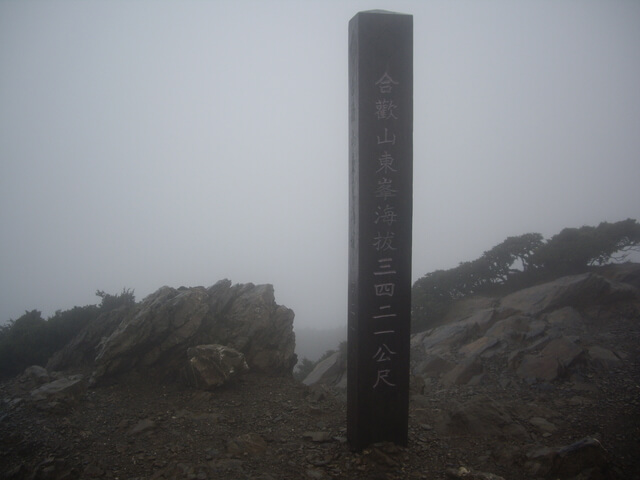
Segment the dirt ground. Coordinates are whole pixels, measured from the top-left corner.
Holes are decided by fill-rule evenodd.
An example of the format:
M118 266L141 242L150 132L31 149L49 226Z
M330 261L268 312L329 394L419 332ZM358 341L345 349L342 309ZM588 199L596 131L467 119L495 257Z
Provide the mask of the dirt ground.
M528 470L525 451L535 446L562 446L595 434L607 451L606 473L591 478L640 479L640 394L637 358L626 368L589 379L589 384L566 383L546 391L529 387L459 387L443 390L427 384L424 395L412 395L408 448L383 443L354 454L346 441L346 402L322 387L309 388L290 378L248 374L235 383L209 393L178 385L162 385L141 377L88 389L76 402L41 403L30 400L28 382L17 379L0 385L0 470L3 478L65 479L84 478L125 479L141 478L246 479L396 479L493 478L489 475L463 476L462 466L473 472L489 472L507 479L541 478ZM526 431L516 441L492 430L491 417L475 426L449 424L445 432L440 427L444 412L454 404L461 405L479 398L512 412L512 421ZM552 434L519 420L518 408L544 416L557 428Z

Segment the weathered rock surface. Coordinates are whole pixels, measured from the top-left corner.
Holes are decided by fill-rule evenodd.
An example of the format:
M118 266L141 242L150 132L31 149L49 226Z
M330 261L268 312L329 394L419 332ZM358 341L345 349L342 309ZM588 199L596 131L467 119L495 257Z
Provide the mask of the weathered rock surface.
M86 378L82 375L72 375L67 377L63 377L45 384L32 390L30 394L29 400L35 404L40 409L55 412L61 412L67 410L79 402L85 393L87 385Z
M618 282L593 273L567 277L516 292L501 299L495 299L492 308L479 310L459 309L465 316L456 320L449 315L448 324L414 335L411 340L413 374L438 379L446 386L476 383L480 381L491 381L503 384L513 381L525 381L531 384L569 379L572 375L594 370L612 368L618 365L623 352L614 352L598 344L600 339L593 334L594 324L606 312L625 310L632 319L637 312L640 294L634 286ZM640 266L631 267L625 264L623 278L636 279L635 271L640 271ZM479 305L486 307L489 303L484 299ZM609 269L609 275L615 277L613 270ZM481 374L493 374L488 377Z
M186 366L188 349L197 345L216 344L227 346L242 353L250 369L273 374L289 374L296 362L293 326L294 311L275 303L273 286L269 285L239 284L233 285L226 279L210 287L176 288L163 287L132 308L117 311L101 317L81 333L51 359L49 369L64 369L88 364L93 366L93 381L124 373L135 372L175 379Z
M36 365L32 365L34 366L27 367L23 373L23 377L25 381L30 381L39 386L52 380L50 375L48 371L43 367Z
M524 356L516 372L518 376L524 379L551 381L555 380L567 372L574 363L583 353L583 349L565 337L560 337L552 340L541 350L539 354L528 354Z
M185 374L189 383L196 388L207 390L214 389L236 378L236 377L249 370L243 354L232 348L221 345L214 345L199 345L188 349L187 354L189 358L189 363L185 370Z
M336 351L325 359L319 362L315 367L303 381L304 385L309 385L320 384L346 388L346 359L342 351Z
M267 449L267 443L260 435L253 433L248 433L236 437L230 440L227 445L227 450L230 454L238 456L250 454L255 455L262 453Z
M502 477L491 473L483 472L473 471L465 467L459 467L457 468L449 468L445 471L445 475L447 479L451 479L455 480L457 479L470 480L506 480Z
M503 298L500 305L504 308L516 310L525 314L534 315L555 310L567 306L579 306L584 307L594 304L603 304L632 299L637 295L637 291L632 286L609 280L603 276L592 273L563 277L548 283L524 289Z
M525 466L531 474L556 478L577 478L587 480L595 480L605 478L610 478L607 474L611 469L607 453L600 441L594 438L586 437L572 444L556 448L544 447L534 449L527 454Z
M624 353L605 348L598 344L599 339L592 334L593 322L608 312L626 311L630 318L635 318L640 304L640 292L633 285L625 284L593 273L559 278L560 279L513 293L501 299L468 299L453 307L444 324L412 336L411 343L412 375L437 380L445 387L457 385L475 385L485 381L505 385L512 381L524 381L530 384L567 380L573 375L589 371L616 367ZM323 384L346 389L346 360L336 353L318 364L303 382L308 385ZM640 275L640 265L632 264L621 267L625 275L617 275L611 266L606 271L611 278L636 280Z

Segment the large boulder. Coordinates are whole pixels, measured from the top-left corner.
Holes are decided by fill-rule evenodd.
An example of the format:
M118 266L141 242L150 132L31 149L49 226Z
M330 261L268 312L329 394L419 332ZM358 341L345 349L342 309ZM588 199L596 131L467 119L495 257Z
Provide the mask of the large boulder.
M342 388L346 388L346 360L344 352L337 351L326 358L318 362L312 371L304 378L303 383L310 386L316 384L320 384Z
M273 285L233 284L228 280L223 280L210 287L174 288L162 287L130 309L119 311L82 331L76 338L52 359L49 368L67 368L89 364L93 366L92 382L126 372L151 374L167 379L177 379L188 363L187 350L192 347L211 344L223 345L241 352L252 370L273 374L291 374L296 361L292 310L275 303ZM74 352L81 345L81 352Z
M198 389L209 390L214 389L234 379L243 373L249 370L243 354L232 348L221 345L214 345L200 345L187 349L188 360L189 359L185 374L189 383Z
M542 350L539 354L531 354L525 355L516 372L522 379L531 379L547 381L552 381L566 374L569 369L583 354L583 349L565 337L560 337L549 342Z
M44 384L30 392L30 399L36 403L37 407L44 410L59 411L63 411L69 408L78 402L84 394L86 390L86 378L82 375L71 375L73 376L64 377Z

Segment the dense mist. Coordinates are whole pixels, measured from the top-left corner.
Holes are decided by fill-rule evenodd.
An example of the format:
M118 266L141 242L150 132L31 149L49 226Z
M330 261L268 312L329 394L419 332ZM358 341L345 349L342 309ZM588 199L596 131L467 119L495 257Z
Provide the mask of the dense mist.
M163 286L209 286L226 277L234 283L273 283L276 301L296 311L296 327L321 329L345 326L347 309L347 23L356 12L373 8L369 2L224 1L210 2L1 2L0 12L0 323L35 309L50 317L56 310L97 303L96 290L114 293L131 287L139 300ZM507 237L537 231L546 239L563 229L640 217L639 161L640 141L640 2L580 2L494 1L474 2L381 0L375 7L414 15L414 172L413 279L475 259Z

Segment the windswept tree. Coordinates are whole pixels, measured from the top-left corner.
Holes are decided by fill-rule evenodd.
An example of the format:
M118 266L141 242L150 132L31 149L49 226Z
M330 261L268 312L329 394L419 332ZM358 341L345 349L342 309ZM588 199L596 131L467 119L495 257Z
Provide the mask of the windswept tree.
M495 271L495 277L500 278L503 282L507 280L509 275L519 270L513 267L519 262L523 272L528 271L531 267L531 259L536 250L544 244L542 235L538 233L529 233L518 236L509 237L486 253L492 258L494 258L497 265Z
M566 228L545 242L540 233L531 233L507 238L475 260L460 263L457 267L447 270L439 270L426 274L415 282L412 289L412 329L417 331L437 323L447 312L452 302L466 296L481 293L495 293L497 289L509 289L521 288L552 275L564 275L586 271L589 267L624 260L630 251L640 251L640 226L634 218L614 223L604 222L595 227Z
M590 266L602 265L612 261L623 261L631 251L638 251L640 247L640 226L635 219L628 219L623 221L613 223L603 222L596 227L590 226L585 226L578 228L566 228L552 237L541 247L537 249L531 259L536 268L563 273L571 273L583 271Z

